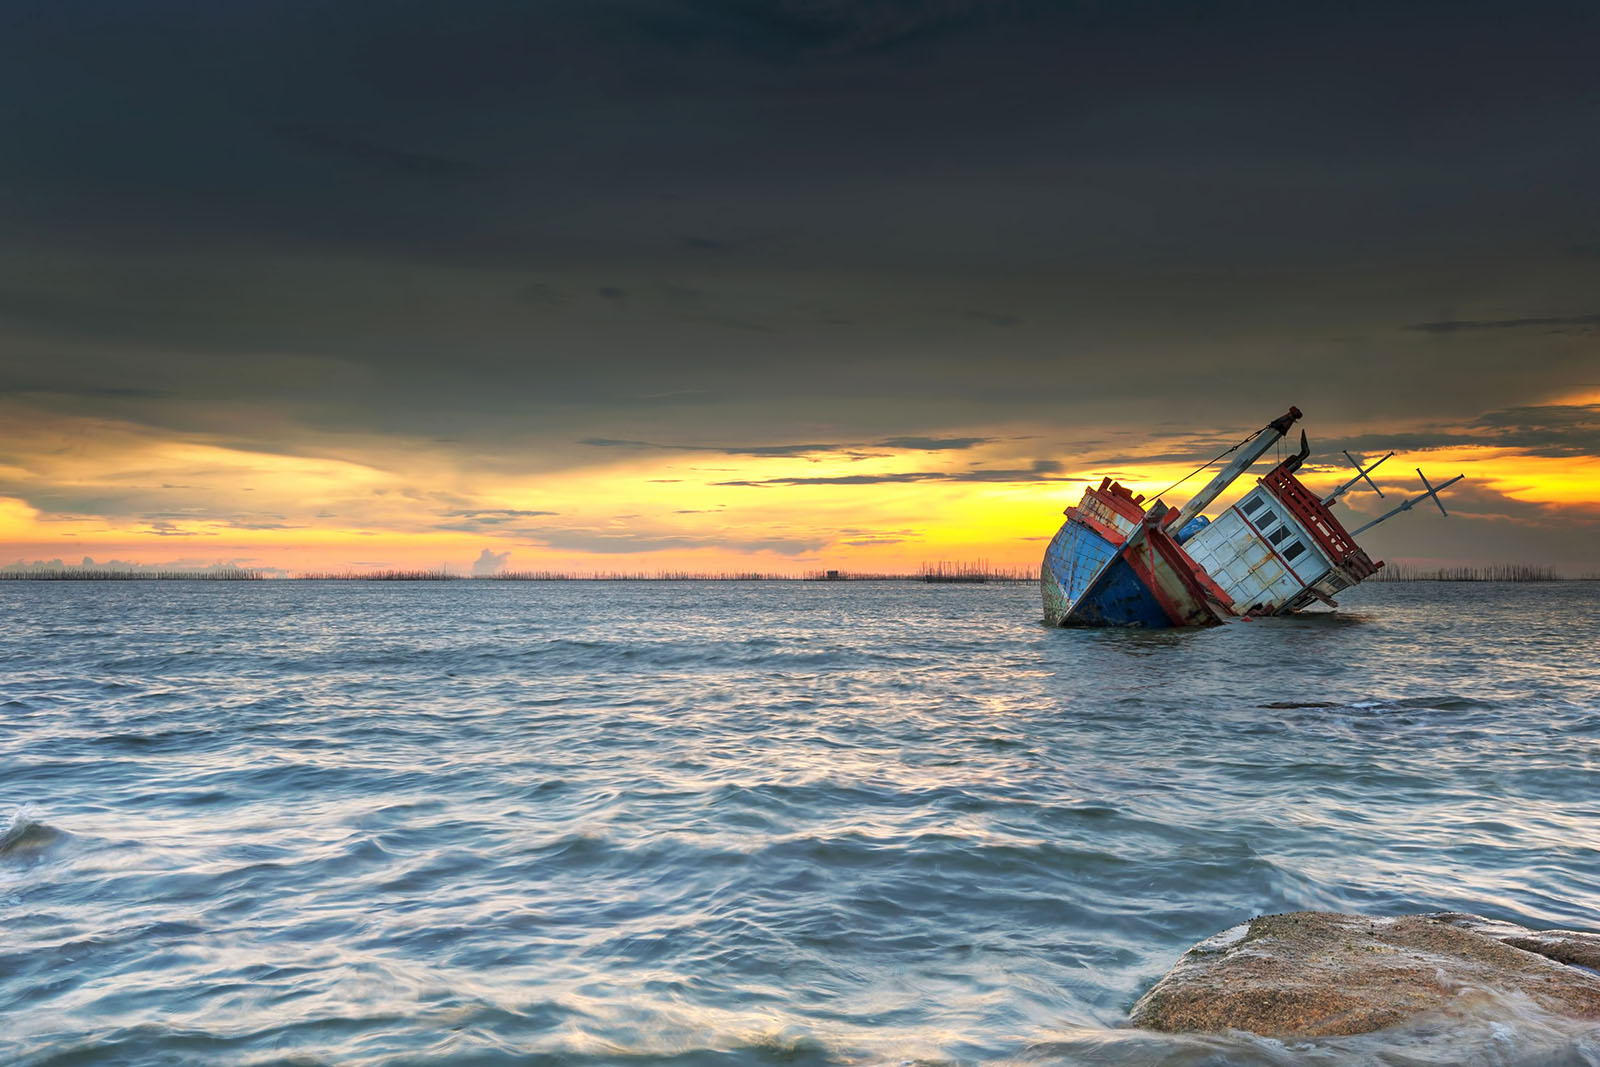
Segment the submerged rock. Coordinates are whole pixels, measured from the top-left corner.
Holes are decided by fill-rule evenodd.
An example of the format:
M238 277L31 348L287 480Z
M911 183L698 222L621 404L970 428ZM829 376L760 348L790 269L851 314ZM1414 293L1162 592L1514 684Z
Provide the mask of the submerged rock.
M1299 912L1256 918L1197 944L1134 1006L1130 1019L1136 1026L1165 1032L1243 1030L1279 1039L1358 1034L1394 1026L1424 1012L1447 1006L1462 994L1475 990L1498 996L1523 996L1553 1015L1600 1021L1600 935L1530 929L1459 913L1380 918L1318 912Z

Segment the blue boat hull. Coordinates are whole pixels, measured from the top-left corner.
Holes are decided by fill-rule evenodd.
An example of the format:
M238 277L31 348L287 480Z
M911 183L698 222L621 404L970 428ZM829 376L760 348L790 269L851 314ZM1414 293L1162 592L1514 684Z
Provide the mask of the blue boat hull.
M1229 600L1183 551L1178 540L1166 530L1161 520L1171 514L1161 504L1148 513L1126 489L1108 481L1086 491L1079 505L1066 511L1067 518L1047 547L1040 572L1046 622L1051 625L1157 629L1214 624L1229 611ZM1185 527L1183 534L1188 536L1205 525L1200 521Z
M1119 546L1083 522L1070 518L1059 530L1047 548L1041 572L1047 622L1058 625L1064 621L1069 609L1087 590L1091 581L1116 554Z
M1154 629L1170 628L1173 624L1160 603L1126 560L1118 557L1101 575L1078 603L1067 623L1073 625Z

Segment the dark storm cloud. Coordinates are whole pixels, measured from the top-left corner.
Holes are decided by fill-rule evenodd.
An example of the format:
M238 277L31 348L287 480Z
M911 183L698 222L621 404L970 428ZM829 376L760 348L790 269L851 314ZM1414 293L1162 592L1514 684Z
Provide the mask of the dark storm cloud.
M794 477L714 482L715 486L746 487L897 484L920 482L952 482L971 483L994 482L1051 482L1068 480L1059 461L1035 460L1029 468L1008 469L977 468L972 470L948 472L933 471L827 476Z
M1370 460L1385 452L1418 453L1464 447L1486 447L1512 449L1538 456L1579 456L1600 454L1600 405L1533 405L1487 411L1456 425L1440 425L1431 429L1368 433L1354 436L1320 435L1313 428L1307 431L1313 455L1308 464L1312 469L1343 470L1348 466L1340 454L1342 449ZM1146 435L1168 446L1174 439L1184 442L1178 447L1096 452L1084 443L1086 462L1106 469L1152 463L1199 464L1223 460L1236 443L1214 435L1188 435L1180 433L1153 432ZM1287 438L1280 451L1294 442Z
M763 457L802 457L824 453L842 453L864 455L861 449L884 448L909 451L945 451L970 449L994 440L987 437L958 437L942 438L918 436L888 438L870 443L809 443L733 446L676 444L608 438L586 438L578 443L592 447L693 452L710 452L728 455Z
M1184 5L1121 8L1049 3L625 3L585 0L519 6L469 2L449 8L312 5L280 1L244 5L148 4L124 8L10 5L2 18L12 99L29 103L12 121L21 191L61 221L76 192L94 190L99 212L146 205L161 225L350 241L411 254L538 255L545 245L606 251L608 260L688 250L726 250L770 229L779 212L749 213L750 202L830 180L836 218L824 218L814 192L796 203L795 234L823 226L834 241L861 222L862 193L885 179L896 206L847 247L905 252L906 222L933 222L975 160L992 168L1022 211L976 202L943 220L960 256L974 253L974 221L1007 223L990 244L1003 249L1024 217L1080 249L1095 233L1060 229L1036 209L1085 194L1078 168L1165 156L1178 163L1342 160L1348 173L1415 142L1416 125L1435 117L1422 150L1479 152L1508 119L1502 88L1543 95L1551 115L1592 102L1593 88L1578 77L1586 14L1502 22L1462 6L1352 9L1344 18L1224 6L1201 17ZM1201 173L1157 174L1173 200L1143 204L1151 225L1130 236L1159 241L1161 226L1206 227L1171 210L1187 192L1228 193ZM618 246L646 203L660 221ZM1128 174L1126 193L1140 199L1157 186Z
M1118 443L1119 451L1109 452L1095 450L1105 442L1095 441L1077 442L1077 446L1093 457L1094 463L1103 467L1131 466L1140 464L1161 463L1208 465L1226 460L1247 438L1177 431L1154 431L1146 433L1122 433L1117 436L1127 439ZM1160 443L1160 448L1138 447L1141 437ZM1315 451L1320 454L1328 449L1325 442L1313 441ZM1293 443L1292 433L1279 448Z
M734 480L709 483L719 487L761 487L807 485L856 485L899 484L947 479L939 472L903 472L897 473L762 479L758 480Z
M1017 325L1021 321L1018 316L1002 313L978 310L970 310L962 313L964 317L995 327L1005 327Z
M419 179L440 186L448 186L480 179L484 175L483 169L469 162L429 153L400 150L370 143L354 136L334 134L310 127L283 125L274 128L274 132L296 147L330 158L344 165L375 169L384 173Z
M1517 407L1489 412L1478 419L1474 425L1497 430L1536 431L1592 430L1600 428L1600 404L1578 405L1545 405Z
M1461 447L1480 447L1513 449L1533 456L1554 457L1594 456L1600 453L1600 405L1541 405L1490 411L1463 428L1441 428L1432 432L1386 434L1378 433L1313 442L1317 455L1337 457L1341 448L1371 460L1384 452L1424 452Z
M1354 473L1340 453L1346 450L1369 463L1386 452L1419 454L1466 447L1507 449L1541 457L1576 457L1600 454L1600 405L1537 405L1490 411L1460 426L1442 426L1422 431L1379 432L1350 436L1308 434L1313 453L1307 468L1343 474ZM1096 454L1082 462L1106 470L1152 463L1200 464L1217 459L1217 438L1201 438L1181 448Z
M1018 5L997 0L779 0L771 5L747 4L746 17L765 22L775 39L786 40L790 46L814 52L841 53L881 50L920 36L934 34L977 21L988 12L1014 10Z
M1508 409L1489 413L1474 423L1474 430L1482 430L1481 443L1521 449L1533 455L1567 457L1600 455L1600 405L1546 405Z
M307 528L302 524L294 524L279 522L232 521L224 521L220 524L230 528L248 530L277 530L300 529Z
M1484 330L1517 330L1522 329L1578 326L1583 327L1600 326L1600 313L1571 316L1551 316L1488 320L1448 320L1410 324L1405 329L1440 334Z
M469 521L443 522L430 524L428 528L439 531L477 534L501 537L524 537L539 538L544 536L548 528L543 526L514 524L488 523Z
M14 394L39 393L83 399L148 400L169 398L175 395L172 390L139 387L97 386L57 386L45 388L12 387L8 391Z
M501 522L516 518L539 516L549 516L559 514L553 511L520 509L478 509L468 510L464 509L444 513L448 517L454 517L474 520L487 523Z
M771 552L783 555L794 556L818 550L827 544L826 538L767 538L741 539L718 536L703 536L664 534L645 531L637 532L564 531L550 530L536 535L533 542L540 546L563 550L611 554L625 554L677 550L714 549L747 552Z
M571 440L671 440L691 433L763 447L761 439L933 437L990 421L1116 422L1211 403L1227 418L1292 380L1355 412L1426 404L1433 415L1480 411L1505 394L1499 333L1529 334L1514 380L1536 397L1594 357L1520 326L1583 329L1599 222L1600 149L1586 131L1600 102L1590 45L1600 18L1593 6L1339 5L977 3L958 0L547 0L538 4L374 5L156 0L144 4L0 4L0 236L0 372L92 412L178 431L229 428L249 412L287 454L301 435L388 434L447 438L484 455L555 454ZM1444 332L1455 336L1450 388L1432 388L1445 356L1421 349ZM1400 355L1366 336L1417 323Z
M931 451L964 450L991 442L994 438L980 437L959 437L943 438L907 436L888 438L876 443L880 447L909 450Z
M101 487L84 489L72 486L40 485L27 480L7 478L0 481L0 495L22 500L25 504L45 514L78 517L94 516L132 518L141 518L151 513L149 493L139 487L109 489ZM22 458L7 456L8 465L21 466Z
M523 509L459 509L441 513L440 517L447 521L432 522L431 527L438 530L503 535L541 536L546 527L527 523L526 519L558 515L554 511Z
M178 484L97 486L90 488L72 484L53 484L46 479L26 478L0 478L0 496L18 499L43 514L59 518L93 518L129 521L147 525L151 532L172 536L197 525L244 530L277 530L302 528L302 524L288 522L288 516L278 511L223 507L210 490ZM0 452L0 462L25 470L26 459L6 457Z
M709 445L675 445L655 442L602 438L585 438L578 443L591 447L692 452L708 452L726 455L769 457L795 457L841 451L851 447L835 443L805 443L774 445L725 446Z

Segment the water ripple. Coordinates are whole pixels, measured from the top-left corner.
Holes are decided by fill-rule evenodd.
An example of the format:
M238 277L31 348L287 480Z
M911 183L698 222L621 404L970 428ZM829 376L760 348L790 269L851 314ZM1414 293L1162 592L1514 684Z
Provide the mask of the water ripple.
M1379 1035L1289 1047L1244 1036L1172 1038L1121 1029L1129 1005L1192 942L1255 914L1305 907L1372 911L1467 910L1537 926L1600 927L1596 738L1600 738L1600 598L1593 584L1529 587L1376 586L1353 591L1346 612L1163 635L1045 630L1032 587L752 584L3 583L0 778L0 1060L33 1065L88 1063L950 1064L1600 1063L1600 1036L1510 1003L1468 1004L1457 1018Z

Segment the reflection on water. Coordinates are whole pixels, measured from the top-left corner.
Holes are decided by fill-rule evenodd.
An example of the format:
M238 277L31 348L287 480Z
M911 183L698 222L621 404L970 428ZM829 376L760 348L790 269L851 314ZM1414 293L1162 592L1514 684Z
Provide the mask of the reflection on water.
M1046 630L1033 588L892 584L452 583L4 583L0 593L0 1019L0 1059L9 1062L494 1062L853 1063L1600 1063L1600 1036L1511 1003L1463 1000L1456 1017L1399 1031L1291 1047L1242 1035L1174 1038L1120 1029L1130 1004L1193 942L1255 914L1314 907L1379 913L1457 909L1538 926L1600 928L1600 799L1594 759L1600 734L1600 590L1593 584L1368 586L1347 595L1346 610L1179 634Z

